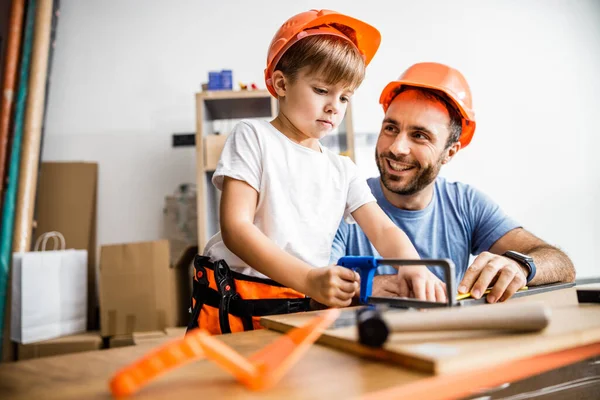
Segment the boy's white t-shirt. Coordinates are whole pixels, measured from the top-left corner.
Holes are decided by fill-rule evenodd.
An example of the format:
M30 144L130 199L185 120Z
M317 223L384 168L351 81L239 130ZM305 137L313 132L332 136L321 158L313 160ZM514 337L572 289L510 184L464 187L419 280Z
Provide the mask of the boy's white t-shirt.
M328 266L333 240L342 217L352 222L351 213L366 203L376 201L365 180L361 177L355 164L347 157L338 155L323 147L320 152L302 146L290 140L267 121L244 120L237 124L226 141L212 181L216 188L221 190L225 176L246 182L258 192L258 202L253 224L283 250L315 267ZM264 278L268 278L249 266L227 248L219 232L207 242L204 252L213 261L224 259L232 270L246 275Z

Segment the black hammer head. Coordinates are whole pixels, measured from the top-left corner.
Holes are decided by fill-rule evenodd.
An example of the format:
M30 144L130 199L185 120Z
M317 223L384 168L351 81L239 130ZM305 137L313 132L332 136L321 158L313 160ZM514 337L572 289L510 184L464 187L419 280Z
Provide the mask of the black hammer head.
M389 335L389 330L379 311L373 307L368 307L357 310L356 318L358 330L359 342L364 345L371 347L381 347L387 339Z

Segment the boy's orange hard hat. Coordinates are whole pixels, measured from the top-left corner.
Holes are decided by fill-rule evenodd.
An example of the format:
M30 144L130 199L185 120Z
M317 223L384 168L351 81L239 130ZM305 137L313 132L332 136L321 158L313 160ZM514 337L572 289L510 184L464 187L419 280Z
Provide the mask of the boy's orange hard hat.
M264 72L266 85L270 93L276 97L276 93L272 86L271 77L274 70L282 56L292 45L302 38L313 35L324 34L332 35L341 37L352 42L364 57L366 66L371 61L378 49L381 41L381 36L378 30L372 26L359 20L331 10L317 10L313 9L296 15L287 20L279 29L273 38L269 47L267 59L267 66ZM356 34L352 39L330 24L337 24L346 26L354 30Z
M475 114L473 110L471 90L465 78L458 70L440 63L425 62L415 64L402 73L398 80L390 82L383 90L380 97L380 103L383 107L385 113L398 90L402 86L407 86L424 88L442 92L456 107L459 111L462 117L462 131L459 140L462 148L466 147L470 142L472 138L476 127Z

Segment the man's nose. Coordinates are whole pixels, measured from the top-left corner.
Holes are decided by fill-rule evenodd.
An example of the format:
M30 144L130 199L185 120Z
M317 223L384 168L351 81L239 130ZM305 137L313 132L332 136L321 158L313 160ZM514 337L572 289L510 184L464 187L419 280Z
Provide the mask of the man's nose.
M391 144L390 149L391 152L396 155L405 155L410 153L410 142L405 134L400 133L396 137L393 143Z

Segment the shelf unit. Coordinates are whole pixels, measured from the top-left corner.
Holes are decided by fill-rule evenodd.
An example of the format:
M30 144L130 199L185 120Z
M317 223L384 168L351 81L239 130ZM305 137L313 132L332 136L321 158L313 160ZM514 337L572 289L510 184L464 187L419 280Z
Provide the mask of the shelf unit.
M277 100L266 90L255 90L251 91L204 91L196 94L196 163L198 234L199 251L201 254L209 238L219 230L219 208L220 192L212 185L211 180L216 167L227 135L237 121L241 119L274 119L277 114ZM352 109L349 103L345 117L336 134L329 135L323 139L323 145L347 155L354 161L354 133L352 121Z

